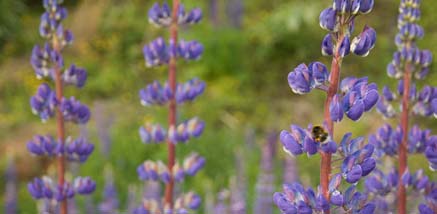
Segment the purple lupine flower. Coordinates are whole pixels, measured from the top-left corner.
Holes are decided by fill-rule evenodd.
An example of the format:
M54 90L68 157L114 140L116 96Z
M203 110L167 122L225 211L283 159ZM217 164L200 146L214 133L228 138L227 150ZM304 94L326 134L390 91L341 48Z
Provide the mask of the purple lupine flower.
M194 78L194 79L188 81L187 83L178 85L176 91L176 100L178 104L189 101L192 101L197 97L203 93L206 86L204 82L199 80L198 78Z
M365 26L361 34L356 37L352 40L351 47L351 51L355 54L359 56L367 56L372 48L375 46L376 38L376 32L371 28L367 26Z
M74 188L77 193L85 195L87 194L91 194L95 190L96 186L96 182L92 181L90 177L76 177L74 181Z
M45 11L41 17L41 21L39 29L41 36L47 40L43 47L36 45L32 52L30 62L35 71L37 79L47 78L46 80L53 81L56 92L52 90L48 83L42 83L39 87L37 93L31 98L30 103L33 113L39 115L44 122L54 115L55 110L60 110L65 120L58 120L58 125L60 136L56 140L50 136L36 136L26 144L29 152L35 155L52 157L59 156L67 156L67 160L73 161L77 160L82 162L86 160L94 148L92 144L87 144L85 139L79 139L66 145L63 134L65 131L63 123L66 121L82 124L86 123L90 117L90 113L87 107L73 98L69 99L59 96L63 94L63 86L69 84L74 85L80 88L84 86L87 76L84 69L71 65L68 69L64 70L65 64L62 52L66 46L71 44L73 40L73 35L71 31L63 27L61 23L67 16L67 10L60 4L64 1L53 0L44 0L43 4ZM38 199L47 199L45 202L51 201L44 211L53 212L59 212L62 202L62 209L67 209L67 205L68 201L73 201L73 196L77 193L90 193L94 191L95 187L95 183L88 178L84 178L82 183L74 188L69 181L63 181L59 183L54 183L50 177L44 176L42 179L36 178L28 184L28 189L33 198ZM59 170L57 174L63 174L65 170ZM83 178L77 178L75 182Z
M341 42L338 49L339 49L339 54L342 58L343 57L347 56L350 52L351 43L349 35L346 35Z
M360 3L359 11L364 14L369 13L373 8L374 4L374 0L361 0Z
M30 153L34 155L41 156L54 156L62 154L62 153L63 152L59 153L58 148L58 143L54 140L52 136L45 136L35 135L32 140L30 140L27 144L27 148Z
M110 168L105 170L105 185L103 191L103 201L98 205L98 209L100 213L104 214L113 212L117 210L119 206L119 200L118 202L117 192L116 188L114 184L114 180L112 171Z
M227 190L221 190L217 195L217 200L216 204L214 208L214 214L229 213L229 209L227 201L228 201L229 195L229 191Z
M288 77L288 81L291 88L294 93L298 94L302 94L309 93L311 90L313 86L313 80L310 71L306 65L304 64L300 64L299 66L294 69L294 71L289 73Z
M339 122L343 119L344 112L343 111L343 106L341 102L340 103L340 98L338 94L337 94L335 95L334 95L333 99L330 105L330 116L332 121Z
M163 142L166 138L166 131L159 125L153 125L148 123L140 127L139 132L141 139L143 143L153 143L151 142L159 143Z
M101 144L101 151L104 155L105 157L109 158L112 143L110 135L110 128L114 120L114 118L108 115L104 106L102 103L95 103L95 108L93 112L94 112L95 116L94 116L96 124L97 133Z
M172 94L168 87L169 87L167 83L166 83L164 87L157 81L152 82L154 83L148 85L145 89L140 90L139 95L141 100L141 104L145 106L154 105L159 104L157 105L162 105L168 102L168 101L172 96Z
M367 78L361 78L349 77L342 80L340 87L344 95L341 99L338 94L334 97L332 102L330 108L334 112L331 112L331 119L334 121L340 121L342 117L340 114L343 112L351 119L355 121L361 118L364 112L370 111L373 106L375 106L379 98L376 84L373 83L369 84Z
M201 56L204 50L203 45L196 41L188 41L181 40L178 45L177 48L177 55L187 60L198 60Z
M158 161L157 164L158 172L160 180L164 183L169 183L171 178L170 171L166 165L161 161Z
M329 135L327 133L323 140L318 139L313 136L312 132L314 132L314 127L311 125L305 130L295 125L291 125L291 132L285 131L286 130L281 131L280 137L281 143L282 141L284 151L292 155L297 155L301 154L305 152L309 155L314 155L320 150L329 153L336 153L337 145L331 140ZM323 130L326 130L326 127L319 127Z
M64 83L69 84L75 85L76 87L81 88L84 86L87 78L87 74L85 70L86 69L76 67L75 65L71 65L63 74L63 79Z
M83 137L79 137L79 138L73 141L70 138L66 140L70 142L65 147L65 152L67 156L67 158L71 161L77 161L82 163L85 162L94 150L94 144L89 143L86 138Z
M183 167L181 167L177 162L173 167L172 171L173 177L176 182L182 182L185 176L185 172Z
M51 179L45 177L44 179L36 178L33 181L33 182L28 183L28 189L33 198L38 199L46 198L49 199L53 198L53 183L51 180Z
M180 124L176 127L172 126L168 131L168 139L172 142L176 144L177 143L184 143L190 139L191 138L200 136L204 129L205 123L197 118L198 117L195 117Z
M37 93L33 96L31 97L30 102L31 107L34 114L39 115L43 122L47 121L50 118L54 116L55 110L58 104L58 100L56 98L55 92L51 90L49 86L47 84L43 83L38 88Z
M202 157L195 153L193 153L185 159L184 162L183 166L185 173L186 174L190 176L194 176L198 171L204 167L205 163L205 158Z
M283 163L283 183L290 183L297 182L298 180L298 169L296 161L296 158L292 157L286 157Z
M75 123L79 124L83 124L87 123L90 118L91 113L88 107L82 104L73 97L69 98L71 99L67 99L63 98L60 103L60 109L64 116L65 120L74 122Z
M145 106L158 105L170 105L171 114L175 113L177 105L186 102L190 102L203 93L205 87L205 83L196 78L189 81L187 83L177 84L173 72L175 61L178 57L188 60L195 60L199 59L203 52L203 45L196 41L187 41L182 40L178 41L176 37L172 36L169 40L168 43L161 37L144 46L143 52L147 67L163 65L171 63L169 81L161 85L158 81L154 81L139 92L141 104ZM184 161L183 165L175 161L174 153L169 156L169 166L160 161L155 162L148 160L136 168L140 179L150 181L160 181L167 185L173 185L173 181L182 182L187 175L195 175L204 165L205 159L195 154L192 155ZM185 143L192 138L199 137L203 131L205 123L196 117L190 119L178 124L176 120L171 120L170 124L165 128L158 124L151 124L147 123L139 128L139 133L142 141L147 144L152 142L157 143L167 141L175 144L180 143ZM196 24L202 19L202 12L198 7L191 10L185 10L184 4L173 5L172 10L167 3L161 4L155 3L149 11L148 16L150 22L159 27L171 27L172 30L177 30L177 25ZM201 201L199 196L191 194L179 196L174 203L166 201L161 203L159 197L152 199L144 197L142 205L136 208L132 213L170 213L168 214L177 213L183 214L188 213L188 209L197 209ZM171 197L176 199L171 191Z
M159 178L158 173L158 169L156 163L152 161L146 161L138 167L137 170L138 175L141 180L155 180L155 181Z
M324 38L322 42L322 55L325 56L331 56L333 55L334 47L332 36L331 34L327 34Z
M246 213L246 200L244 192L245 192L245 188L246 184L245 183L245 179L240 176L244 173L239 172L236 177L232 177L231 179L230 186L231 191L230 192L230 202L229 213L232 214L242 214Z
M188 12L185 12L185 9L183 5L180 5L178 13L178 22L180 25L189 24L195 24L199 22L202 18L202 12L200 8L195 8Z
M256 200L254 210L253 209L254 214L273 214L272 204L273 202L271 197L274 190L273 185L274 181L273 166L273 158L275 154L277 137L276 138L276 134L273 134L267 138L267 143L263 145L262 149L261 166L261 170L259 174L258 179L256 186ZM291 158L290 156L286 158Z
M196 210L200 207L201 201L201 197L196 194L192 192L189 192L185 194L176 199L174 209L176 213L182 213L180 214L189 213L187 210L188 209L192 210Z
M143 199L141 206L137 207L134 211L133 213L136 214L146 214L159 213L163 213L159 203L158 201L151 199Z
M7 168L6 168L4 176L6 184L5 190L4 201L4 210L5 214L13 214L17 213L17 195L18 197L17 189L16 172L15 165L12 160L12 158L7 158L9 159L8 161Z
M148 13L149 21L151 23L158 27L169 26L171 23L171 10L167 3L163 3L161 8L159 4L160 3L155 3L150 9Z
M290 184L285 184L283 187L283 193L275 193L273 197L274 202L280 209L284 213L300 213L306 213L321 212L324 210L329 210L331 205L328 202L320 193L316 194L311 188L305 189L301 184L297 183ZM365 203L366 198L362 193L356 192L354 186L346 190L344 197L338 190L333 190L332 194L331 203L332 205L339 206L343 205L353 211L357 212L362 209L368 209L367 206L372 206L371 203Z
M434 212L431 208L424 204L420 204L418 208L419 212L419 214L433 214Z
M366 176L374 169L376 165L376 161L373 159L372 155L374 151L374 145L370 144L363 145L364 139L365 138L359 137L351 140L351 133L344 134L344 136L340 144L340 154L345 157L343 161L341 166L341 170L342 174L346 181L350 183L354 183L358 181L362 176Z
M376 41L376 33L371 27L365 27L363 31L351 41L355 19L359 14L368 13L373 7L374 1L346 0L334 0L332 6L322 11L319 17L320 26L330 32L322 40L322 55L334 56L331 74L323 64L317 63L319 69L315 70L312 62L308 67L302 63L288 74L288 82L293 92L299 94L309 93L312 89L317 88L327 93L327 104L325 111L326 118L322 126L315 126L309 125L307 129L292 125L289 131L281 131L280 139L286 152L296 156L306 152L308 156L321 153L323 162L328 161L332 154L340 156L338 160L342 161L339 174L333 175L327 175L332 166L326 166L321 170L323 183L318 189L317 193L310 188L306 189L299 183L285 184L283 193L274 193L274 201L283 213L324 213L331 210L332 205L349 213L373 213L375 205L367 202L367 195L356 191L355 185L361 178L368 175L376 166L376 161L372 156L374 149L373 145L364 143L364 137L352 139L350 133L344 135L343 139L339 145L333 141L330 135L333 131L332 121L340 122L344 115L355 121L361 118L364 112L370 111L376 104L379 98L376 84L368 82L367 78L357 78L353 77L345 78L341 83L340 89L337 93L339 71L341 60L351 52L365 57L374 46ZM344 193L339 189L342 180L352 184ZM316 72L323 71L323 76ZM328 179L329 187L325 186ZM327 200L328 194L331 200Z
M49 44L47 43L43 46L45 47L40 47L39 45L35 45L35 46L32 51L31 58L30 62L35 72L37 78L40 79L47 77L52 77L53 73L53 69L51 64L52 64L50 56L52 51L53 51Z
M319 20L321 28L322 28L329 31L336 31L338 27L337 20L336 11L332 8L328 8L324 10L323 10L320 15Z
M146 61L146 66L149 67L157 66L165 64L167 64L169 60L169 50L163 38L160 37L149 44L144 46L143 51L144 56Z

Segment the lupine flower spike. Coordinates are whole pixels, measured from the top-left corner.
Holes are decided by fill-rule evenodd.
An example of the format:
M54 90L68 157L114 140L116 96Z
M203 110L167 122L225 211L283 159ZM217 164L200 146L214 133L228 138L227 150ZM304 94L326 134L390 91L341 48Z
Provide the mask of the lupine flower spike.
M435 182L430 181L421 169L415 172L410 172L408 166L408 154L423 154L428 160L430 170L434 171L437 167L437 136L431 134L430 129L422 129L417 125L409 126L409 116L414 115L428 117L436 114L437 106L437 88L426 85L421 89L417 89L415 80L422 80L426 78L432 61L432 53L428 50L420 50L415 42L424 37L424 30L418 23L421 14L420 9L420 0L401 0L398 19L398 32L394 39L398 50L393 54L393 60L387 65L387 74L398 81L397 89L391 89L387 86L383 87L381 99L377 102L377 110L386 118L399 118L399 125L384 124L377 132L369 137L370 142L375 146L375 153L378 159L387 156L394 157L399 164L397 169L388 169L384 166L382 161L378 161L378 169L366 181L366 190L373 196L373 200L377 205L377 212L384 212L388 210L395 210L396 205L391 202L389 198L393 196L397 198L397 210L399 214L412 213L428 214L437 212L435 192L437 192ZM423 195L425 200L416 208L407 208L407 193L411 190L413 194ZM413 199L417 201L417 196Z
M174 190L175 182L182 182L188 177L196 175L205 163L205 159L196 153L190 155L182 161L177 161L175 155L175 146L180 143L187 143L190 139L199 137L203 131L205 123L197 117L178 123L176 116L177 105L193 101L204 92L205 83L197 78L192 79L185 83L176 83L176 62L178 58L189 60L198 60L203 52L203 47L198 41L191 41L177 40L178 26L199 23L202 17L202 12L198 7L188 11L178 0L173 0L172 8L166 3L155 3L148 12L149 22L157 27L170 28L170 40L160 37L143 47L143 51L146 67L169 65L169 78L167 82L163 83L155 81L139 91L140 102L144 106L169 106L169 123L167 127L158 124L146 123L139 128L139 134L142 142L146 144L154 143L158 144L166 142L168 147L168 162L147 160L137 167L137 172L140 179L146 182L159 181L165 184L165 194L163 200L146 196L142 201L142 205L136 208L134 212L139 214L160 213L172 214L181 213L188 213L188 210L195 210L199 208L202 199L193 192L182 194L178 197L174 197Z
M63 0L43 0L43 4L45 11L41 17L41 21L39 30L40 34L46 41L44 45L36 45L33 49L30 61L37 78L47 80L39 86L35 95L31 97L30 104L32 112L40 117L44 123L53 117L57 119L58 136L54 137L50 135L37 135L27 143L27 148L32 155L39 156L45 156L57 159L58 168L56 181L50 177L36 178L28 184L28 189L33 198L44 200L43 203L49 205L45 210L59 210L63 214L67 214L67 200L72 199L75 195L80 194L86 195L90 194L95 190L96 186L95 182L88 177L77 177L71 181L67 181L64 176L65 170L65 161L84 163L94 150L94 146L82 137L75 138L65 136L64 122L70 122L76 124L86 124L90 118L90 112L87 106L78 101L75 97L66 98L63 94L63 87L69 85L79 88L84 87L87 79L87 73L84 69L73 64L69 66L65 66L62 52L67 46L72 44L73 39L73 35L71 31L64 29L62 22L67 16L67 10L61 5ZM52 87L49 83L50 80L54 83Z
M331 70L321 62L302 63L288 74L288 83L293 93L300 94L306 94L317 88L327 93L324 110L325 116L324 121L319 122L323 125L309 125L305 128L297 125L291 125L289 130L280 131L280 140L285 152L293 156L304 154L308 156L321 154L320 179L320 185L316 188L307 188L298 182L284 184L282 192L276 192L272 198L283 214L306 213L335 213L339 212L369 214L374 213L375 204L368 201L366 194L359 191L357 185L363 177L368 176L375 167L376 162L372 155L374 151L374 145L367 143L363 137L352 137L352 133L343 134L342 140L336 140L334 134L334 123L339 123L346 117L357 122L364 114L376 106L379 96L376 84L369 81L367 77L346 77L341 81L340 76L340 70L343 59L351 53L363 57L367 56L374 47L376 42L376 31L367 25L358 35L354 36L354 22L356 18L371 11L374 4L374 0L333 0L333 4L321 12L319 19L320 26L329 32L322 40L321 50L324 56L332 56ZM336 167L331 158L335 158ZM340 171L332 171L333 167Z

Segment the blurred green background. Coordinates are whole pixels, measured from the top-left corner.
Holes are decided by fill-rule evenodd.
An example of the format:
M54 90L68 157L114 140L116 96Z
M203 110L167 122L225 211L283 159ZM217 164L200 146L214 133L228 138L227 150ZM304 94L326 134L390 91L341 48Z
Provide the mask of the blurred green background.
M182 187L183 191L192 189L203 195L209 192L215 193L229 186L230 178L236 174L236 156L244 156L243 160L246 170L248 214L252 212L256 179L259 171L260 148L269 132L278 132L293 123L305 126L310 123L321 124L324 95L318 91L306 96L293 95L288 87L286 76L295 66L303 62L320 61L330 65L330 58L320 56L320 44L325 32L319 27L318 20L319 12L330 4L330 0L313 0L309 1L293 0L206 0L202 1L182 0L188 9L198 5L204 12L204 21L199 25L182 29L181 37L188 40L197 39L205 45L205 53L199 62L179 62L178 79L184 81L196 76L208 82L206 92L194 103L181 106L179 119L184 120L196 115L205 120L207 125L203 136L185 145L178 146L177 154L180 159L194 150L207 158L206 168L195 177L187 180ZM138 127L145 122L166 122L166 108L145 108L141 106L138 97L138 90L155 79L163 82L168 74L166 68L146 68L142 52L142 46L159 35L168 35L165 30L155 28L147 22L147 12L153 1L145 0L83 0L79 1L65 1L70 13L64 25L74 31L75 43L63 53L67 65L74 63L88 70L89 77L86 85L82 90L68 89L65 94L77 97L92 108L100 117L113 120L109 129L112 146L108 157L102 156L95 118L85 127L67 126L68 134L74 136L85 132L96 145L96 151L85 164L80 166L78 175L89 175L97 181L98 187L92 198L96 204L101 200L104 178L103 168L111 166L121 202L121 209L125 209L128 185L141 185L137 177L136 167L146 159L165 159L164 145L143 145L138 135ZM43 124L30 110L28 100L42 81L36 80L29 62L32 46L43 42L38 33L39 18L43 11L40 0L0 0L0 170L5 169L8 158L13 158L17 167L19 187L19 213L35 213L36 206L27 191L26 184L34 177L53 171L54 166L49 160L36 158L28 154L25 145L34 134L55 134L55 120ZM376 47L367 58L348 56L344 63L342 75L369 76L370 80L381 84L395 84L386 75L385 69L395 49L393 39L397 29L396 24L398 1L394 0L376 1L374 12L356 20L356 33L366 24L374 27L378 34ZM426 31L425 38L419 42L419 47L431 49L432 53L437 53L437 30L435 22L437 18L437 1L423 1L421 23ZM356 124L347 120L338 126L336 139L346 132L354 132L354 136L365 135L375 130L384 121L375 111L368 114ZM305 184L316 184L318 180L318 155L309 159L303 155L297 159L300 175ZM280 188L282 170L280 162L286 155L278 151L276 159L276 190ZM410 161L412 168L422 167L427 168L427 162L421 157L413 157L414 161ZM437 125L435 120L418 118L423 127L428 126L436 133ZM437 76L433 66L426 83L437 85ZM254 143L246 142L246 133L254 133ZM235 4L242 3L242 11L235 10ZM79 205L83 205L83 198L79 197ZM4 185L0 185L0 192L4 192ZM2 174L1 184L6 183Z

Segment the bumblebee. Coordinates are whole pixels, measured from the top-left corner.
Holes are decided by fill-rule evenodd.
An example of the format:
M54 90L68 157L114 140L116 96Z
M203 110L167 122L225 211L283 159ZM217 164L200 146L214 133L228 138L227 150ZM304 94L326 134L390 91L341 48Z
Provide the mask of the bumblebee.
M312 136L315 142L320 143L325 143L327 140L329 136L329 135L324 129L322 126L314 126L312 129Z

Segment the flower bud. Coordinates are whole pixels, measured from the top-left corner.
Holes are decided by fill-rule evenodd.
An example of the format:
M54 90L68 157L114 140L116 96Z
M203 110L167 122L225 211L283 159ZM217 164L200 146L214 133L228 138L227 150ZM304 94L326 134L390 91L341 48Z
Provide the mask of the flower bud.
M289 85L294 93L299 94L303 94L308 93L311 91L313 83L313 79L311 74L308 68L305 64L300 64L300 65L296 67L293 71L288 74L288 81Z
M343 113L344 115L343 108L343 107L338 94L335 94L330 104L330 111L329 109L331 120L335 122L340 122L343 118Z
M370 13L373 8L374 4L374 0L361 0L360 3L359 11L364 14Z
M321 48L323 57L324 56L331 56L333 55L333 51L334 47L332 36L329 32L324 38L322 42L322 46Z
M319 21L321 28L330 31L336 31L337 29L337 24L338 26L336 19L337 21L336 11L332 8L327 8L321 12L319 19Z
M339 47L338 48L339 55L343 58L349 54L350 52L350 40L349 36L346 35L341 42Z
M76 177L74 181L74 189L75 189L77 193L84 195L90 194L94 191L96 187L96 183L93 181L92 181L90 177Z

